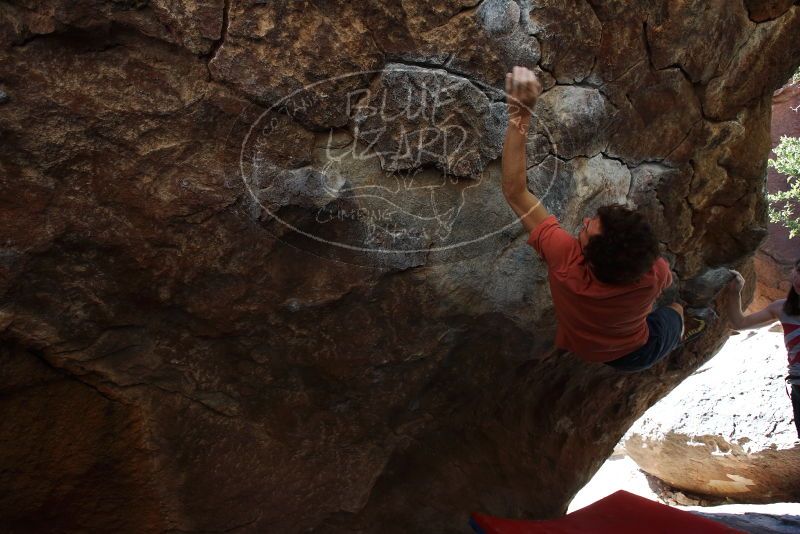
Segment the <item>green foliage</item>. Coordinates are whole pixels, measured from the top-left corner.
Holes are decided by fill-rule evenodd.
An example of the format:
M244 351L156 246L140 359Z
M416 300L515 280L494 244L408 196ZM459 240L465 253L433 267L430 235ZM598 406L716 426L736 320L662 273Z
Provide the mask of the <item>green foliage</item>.
M788 190L768 195L769 205L769 218L771 222L779 224L790 230L790 239L800 234L800 215L795 215L795 210L800 203L800 138L783 136L778 146L773 149L777 158L769 160L768 164L777 171L787 176Z
M798 69L794 74L792 77L791 82L794 83L800 83L800 68L798 68Z

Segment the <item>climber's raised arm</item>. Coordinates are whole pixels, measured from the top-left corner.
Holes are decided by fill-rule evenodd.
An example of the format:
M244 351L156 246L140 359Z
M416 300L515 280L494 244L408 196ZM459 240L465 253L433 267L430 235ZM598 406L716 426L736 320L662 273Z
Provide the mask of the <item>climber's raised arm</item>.
M531 120L531 111L542 91L541 84L532 71L526 68L515 66L512 71L506 75L505 81L509 119L502 155L502 190L507 201L522 223L528 233L550 215L539 199L528 190L526 172L526 143Z
M741 330L753 328L769 324L779 319L780 310L784 303L784 299L774 301L763 309L759 311L746 315L743 314L741 308L741 290L743 289L745 281L741 274L732 270L735 276L728 285L729 296L728 305L728 316L731 327L737 330Z

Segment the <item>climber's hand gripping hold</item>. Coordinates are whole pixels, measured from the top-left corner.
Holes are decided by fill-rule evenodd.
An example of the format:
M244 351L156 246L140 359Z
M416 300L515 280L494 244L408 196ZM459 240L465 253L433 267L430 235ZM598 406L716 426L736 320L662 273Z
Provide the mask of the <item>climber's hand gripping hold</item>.
M505 80L509 121L502 156L502 188L504 196L514 212L519 218L528 234L540 223L550 215L539 199L528 190L526 174L526 147L528 131L531 119L531 111L542 92L542 85L533 72L525 67L515 66L511 72L507 74Z

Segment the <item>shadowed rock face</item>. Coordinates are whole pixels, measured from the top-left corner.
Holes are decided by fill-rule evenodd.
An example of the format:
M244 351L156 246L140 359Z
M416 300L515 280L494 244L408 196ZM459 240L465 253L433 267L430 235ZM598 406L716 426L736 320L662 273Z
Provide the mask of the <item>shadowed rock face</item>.
M600 203L628 199L651 217L678 279L689 280L722 263L739 266L764 236L763 176L769 146L769 95L798 66L800 7L790 2L644 2L449 0L430 2L132 2L85 0L0 5L0 246L2 368L17 369L2 385L4 413L0 468L12 498L0 499L0 515L21 528L281 532L462 532L470 509L504 516L555 517L602 462L631 422L712 354L726 334L719 324L699 343L645 374L625 376L551 352L554 325L544 268L500 194L498 152L507 119L502 104L503 75L515 63L538 69L546 88L529 144L529 182L570 229ZM449 100L431 114L408 112L396 99L383 115L363 115L364 107L405 95L403 83ZM466 144L452 146L436 134L464 129ZM385 131L382 144L371 143L366 129ZM56 467L47 467L60 451L76 451Z

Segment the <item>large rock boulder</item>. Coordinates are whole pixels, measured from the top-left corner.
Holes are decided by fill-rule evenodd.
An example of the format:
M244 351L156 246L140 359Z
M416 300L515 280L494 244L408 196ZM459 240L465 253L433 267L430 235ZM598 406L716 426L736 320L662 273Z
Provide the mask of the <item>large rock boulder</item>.
M748 338L723 350L654 407L630 429L624 442L626 451L644 471L679 489L697 494L726 498L733 502L752 503L795 502L800 500L800 444L793 421L791 403L786 393L784 379L786 363L782 334L778 327L747 333Z
M727 525L738 530L750 534L794 534L800 531L800 516L797 503L782 503L771 505L725 505L710 507L685 507L697 514Z
M727 334L718 324L698 343L644 374L624 376L552 351L554 321L544 269L500 193L498 152L505 128L503 76L516 63L538 70L546 88L529 142L529 182L570 230L599 203L628 200L650 216L678 280L691 280L722 264L739 266L764 237L763 177L768 150L770 94L798 66L800 6L778 2L766 10L728 1L636 2L471 0L332 2L24 0L0 4L0 353L2 408L0 521L12 518L16 527L40 530L352 532L462 531L470 509L504 516L555 517L607 456L632 420L705 361ZM717 287L693 288L712 299Z

